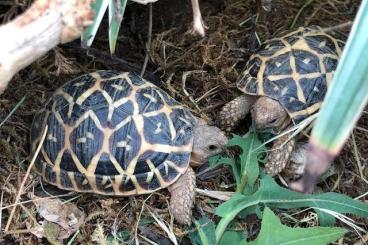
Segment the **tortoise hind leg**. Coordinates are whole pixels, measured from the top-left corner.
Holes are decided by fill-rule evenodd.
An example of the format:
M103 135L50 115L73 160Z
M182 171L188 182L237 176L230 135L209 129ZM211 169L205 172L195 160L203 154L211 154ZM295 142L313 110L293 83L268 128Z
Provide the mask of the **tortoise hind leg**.
M170 209L176 221L181 224L189 225L191 224L192 210L195 200L195 193L196 179L195 174L192 168L188 167L187 171L174 183L168 188L171 194L170 205Z
M268 161L265 166L265 172L273 176L278 174L283 171L286 165L289 161L291 155L294 149L295 145L295 138L289 139L290 135L286 134L286 135L282 136L276 140L275 141L269 154Z
M220 129L221 129L227 133L228 133L232 132L242 119L244 119L249 112L251 107L254 103L256 99L256 96L242 95L227 103L222 109L219 114L219 118L218 122Z

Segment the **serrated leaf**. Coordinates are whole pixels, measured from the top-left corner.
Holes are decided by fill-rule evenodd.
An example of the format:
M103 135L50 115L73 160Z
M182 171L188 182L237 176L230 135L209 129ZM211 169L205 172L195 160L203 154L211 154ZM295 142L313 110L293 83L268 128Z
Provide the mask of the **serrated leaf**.
M232 169L233 173L237 186L241 185L240 184L240 169L236 163L237 162L233 159L226 157L216 156L209 158L209 165L212 167L216 166L220 164L224 164L229 165Z
M91 46L92 43L96 35L98 29L109 4L109 0L96 0L92 5L92 7L95 13L95 18L92 25L88 26L83 34L81 38L82 44L88 47Z
M208 217L204 217L199 220L194 221L194 223L196 227L196 232L194 232L190 234L190 238L192 242L192 244L199 245L211 245L216 244L215 235L215 225Z
M228 224L243 210L262 203L270 207L287 209L291 208L312 207L325 209L345 214L349 213L363 217L368 217L368 204L355 200L345 195L331 192L315 195L296 192L290 190L279 186L276 183L270 176L266 175L261 179L261 184L259 190L252 195L241 195L239 194L235 195L228 201L219 206L216 210L216 214L223 217L216 228L216 237L218 241L220 239Z
M249 242L244 242L241 244L254 245L279 245L283 244L302 245L307 244L320 245L324 245L335 241L341 237L346 233L346 230L342 228L332 227L322 227L300 228L291 228L282 224L277 216L268 208L266 208L263 217L261 225L261 229L259 234L257 238L253 241Z
M231 146L238 146L242 149L242 153L240 155L240 173L241 179L240 184L237 189L237 192L243 192L244 190L248 190L248 193L252 191L255 183L259 175L259 167L258 163L259 157L258 157L260 150L261 152L261 147L262 143L258 140L256 135L254 132L250 132L248 137L241 137L237 135L230 139L228 145Z
M116 44L121 24L124 14L127 2L127 0L108 0L110 1L109 8L109 42L110 52L111 54L115 53Z

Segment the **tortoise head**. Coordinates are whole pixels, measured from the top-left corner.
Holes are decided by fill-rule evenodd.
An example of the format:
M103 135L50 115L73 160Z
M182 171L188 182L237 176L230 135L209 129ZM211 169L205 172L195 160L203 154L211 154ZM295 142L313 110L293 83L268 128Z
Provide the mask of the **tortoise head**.
M263 131L270 130L276 133L284 129L291 121L290 117L287 112L278 101L265 96L264 96L257 99L251 110L252 118L254 121L255 125L258 130Z
M226 138L225 133L218 128L214 126L207 125L205 121L201 119L197 119L197 122L194 129L194 136L192 153L191 160L191 166L198 166L206 162L210 157L218 154L223 152L224 148L228 141L227 136Z

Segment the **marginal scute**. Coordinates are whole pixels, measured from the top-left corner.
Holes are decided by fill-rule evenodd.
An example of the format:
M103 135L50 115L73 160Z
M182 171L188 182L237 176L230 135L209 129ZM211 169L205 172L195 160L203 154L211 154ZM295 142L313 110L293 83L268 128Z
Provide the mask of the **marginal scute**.
M41 174L46 181L63 189L85 192L93 192L109 195L131 195L149 193L168 186L178 179L188 168L193 142L193 129L195 120L192 114L162 90L133 73L122 73L114 71L98 71L90 74L83 75L63 85L44 105L36 115L31 130L32 152L34 152L45 126L48 124L49 130L41 152L35 164L36 171Z

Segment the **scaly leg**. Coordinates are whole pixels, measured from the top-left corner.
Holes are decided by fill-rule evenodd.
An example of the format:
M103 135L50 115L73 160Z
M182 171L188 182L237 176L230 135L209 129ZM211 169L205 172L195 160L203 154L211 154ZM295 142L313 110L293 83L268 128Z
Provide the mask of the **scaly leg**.
M236 126L238 125L241 120L245 118L248 113L249 113L250 109L256 100L256 98L257 97L253 96L242 95L227 103L222 109L219 113L218 123L221 130L225 131L228 134L233 131Z
M288 134L287 134L283 136L274 141L271 151L269 153L268 161L266 165L265 166L265 172L273 176L278 174L283 171L286 165L289 161L292 152L293 152L295 145L295 139L293 138L289 140L290 135Z
M187 171L173 184L167 189L171 192L170 208L171 212L178 223L187 225L191 225L192 210L195 200L195 193L196 179L195 174L192 168L188 167Z

